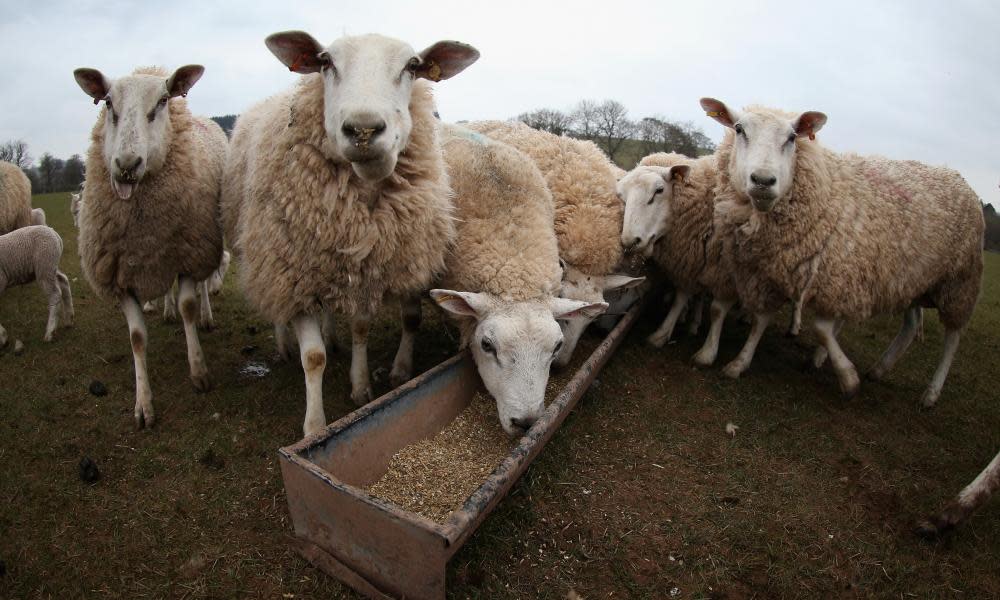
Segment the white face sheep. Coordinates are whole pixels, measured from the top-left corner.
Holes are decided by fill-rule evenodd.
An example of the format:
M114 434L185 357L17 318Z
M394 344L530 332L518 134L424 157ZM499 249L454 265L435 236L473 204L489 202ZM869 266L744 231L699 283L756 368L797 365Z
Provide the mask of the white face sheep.
M619 180L617 190L625 205L621 242L624 247L647 258L652 255L655 244L667 232L671 211L671 200L674 182L687 176L690 169L689 165L677 165L670 167L648 166L638 167Z
M52 340L53 334L59 322L59 312L62 312L64 325L71 326L74 314L72 298L68 279L58 268L63 248L62 240L56 231L46 226L26 226L18 229L10 233L0 236L0 295L6 288L37 281L46 297L48 303L49 315L43 340L47 342ZM0 325L0 348L7 343L7 333Z

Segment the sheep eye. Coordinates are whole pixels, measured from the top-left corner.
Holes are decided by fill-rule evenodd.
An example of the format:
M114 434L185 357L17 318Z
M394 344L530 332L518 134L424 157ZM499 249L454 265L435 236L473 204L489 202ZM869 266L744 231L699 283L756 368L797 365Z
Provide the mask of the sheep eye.
M793 132L789 136L787 140L787 143L792 144L790 143L794 143L797 137L797 134Z
M489 354L496 356L496 350L493 344L489 340L484 338L481 342L481 347L483 351Z
M741 124L738 123L734 125L734 129L737 134L740 135L746 136L745 130Z
M563 346L563 342L561 339L556 345L553 352L553 355L557 354L561 349Z
M655 200L657 195L661 194L664 190L664 188L660 187L656 188L653 194L647 204L648 205L652 204L654 200Z
M327 52L322 52L318 54L318 57L322 63L321 70L325 71L328 70L335 76L337 75L337 71L333 64L332 58L330 56Z

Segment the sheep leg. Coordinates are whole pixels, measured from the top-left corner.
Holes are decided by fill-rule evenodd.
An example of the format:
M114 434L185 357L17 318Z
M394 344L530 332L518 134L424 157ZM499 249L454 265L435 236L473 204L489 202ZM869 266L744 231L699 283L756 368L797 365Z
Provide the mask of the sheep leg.
M794 304L792 318L787 335L790 337L796 337L801 333L802 310L803 310L804 298L800 296Z
M73 305L71 289L67 276L61 272L57 271L56 276L61 296L62 316L65 327L72 327L75 314Z
M0 349L6 346L8 342L8 334L1 324L0 327ZM5 275L0 271L0 295L6 289L7 279Z
M674 328L682 311L690 298L691 294L681 290L677 290L673 303L666 317L663 322L657 330L647 338L647 342L654 347L661 348L670 340Z
M199 392L207 392L212 388L197 330L198 302L196 296L196 282L188 277L180 277L178 299L186 339L188 359L190 368L190 378L195 389Z
M177 294L172 283L171 286L166 295L164 296L163 301L164 305L163 318L168 321L177 321L178 304Z
M890 371L907 350L916 336L919 328L920 316L920 308L912 305L904 313L903 323L899 332L884 353L877 364L866 374L867 378L873 381L878 381L889 371Z
M695 337L700 329L703 317L704 307L704 294L698 294L693 307L693 313L688 328L688 334Z
M843 351L836 338L839 328L837 320L826 318L817 318L813 326L821 343L825 346L834 369L838 377L842 393L845 398L851 398L858 392L860 381L855 367Z
M916 534L926 538L936 538L948 532L967 518L977 509L989 499L993 493L1000 489L1000 454L997 454L986 468L947 505L938 515L930 517L917 525Z
M325 347L330 351L336 351L337 349L335 321L332 311L324 308L322 314L321 331Z
M51 343L54 332L58 325L61 306L61 293L57 278L54 272L50 276L39 278L39 284L47 300L48 306L48 318L43 341Z
M822 368L829 356L828 349L823 345L821 344L816 346L813 356L812 362L814 369L818 370ZM844 322L842 319L835 322L834 331L834 336L839 336L841 330Z
M279 358L283 361L290 362L292 359L292 341L289 332L289 327L287 323L274 323L274 337Z
M754 315L752 327L747 339L743 347L735 359L726 365L723 370L723 374L734 379L739 378L742 373L748 368L751 363L760 340L773 318L773 313L759 313Z
M363 406L374 398L370 380L367 357L367 341L371 319L371 315L360 313L352 316L351 321L352 343L352 359L350 371L350 377L352 389L351 398L355 405Z
M142 310L137 300L131 296L126 296L121 301L121 306L128 324L131 344L134 359L136 398L134 413L135 425L137 429L154 426L155 418L152 402L152 398L146 364L147 331Z
M200 294L200 312L198 325L202 330L211 331L215 326L212 311L209 293L209 281L205 280L196 285Z
M323 375L326 363L326 351L322 336L320 323L316 315L300 314L293 319L291 324L296 336L300 351L300 359L305 374L306 394L306 413L302 432L307 436L320 430L326 425L326 421L323 402ZM287 335L287 325L282 324L281 328L285 330Z
M701 349L694 355L693 360L695 364L705 367L712 365L717 357L721 334L726 315L735 303L731 301L725 301L713 299L710 308L710 313L711 319L709 332Z
M157 299L152 300L148 301L143 304L142 309L143 313L147 314L151 314L157 311Z
M921 402L926 407L932 407L938 400L940 393L948 374L960 341L960 330L956 329L949 329L945 331L944 346L944 350L942 358L929 386L923 395Z
M403 325L400 344L394 359L393 366L390 372L390 382L393 387L397 387L412 378L414 344L421 322L422 315L421 308L421 300L419 294L400 298L400 308L401 320Z

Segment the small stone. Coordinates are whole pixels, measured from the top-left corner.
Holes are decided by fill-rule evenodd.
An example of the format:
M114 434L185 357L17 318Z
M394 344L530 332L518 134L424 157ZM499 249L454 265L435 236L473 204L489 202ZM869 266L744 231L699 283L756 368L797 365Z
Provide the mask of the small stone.
M15 340L13 348L13 354L18 357L24 353L25 347L21 340Z
M89 392L93 395L98 397L102 397L107 395L108 391L105 385L100 381L94 379L89 386Z
M212 419L217 421L220 420L221 416L222 415L218 412L216 412L211 415L211 417Z
M101 474L95 462L90 457L83 457L79 464L79 476L81 480L87 483L95 483L101 478Z

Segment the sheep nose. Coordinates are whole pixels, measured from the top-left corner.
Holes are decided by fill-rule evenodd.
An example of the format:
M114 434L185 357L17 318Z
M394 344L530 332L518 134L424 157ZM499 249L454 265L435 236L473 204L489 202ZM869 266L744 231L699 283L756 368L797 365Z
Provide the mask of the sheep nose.
M532 425L536 419L522 418L511 418L510 423L513 429L520 431L522 433L526 432Z
M122 175L131 175L137 170L143 161L142 157L133 155L123 155L123 157L115 157L115 163Z
M341 130L345 137L349 140L358 145L370 143L382 133L386 130L386 122L382 119L374 116L364 115L343 123Z
M775 175L768 171L756 171L750 174L750 178L753 184L762 187L769 187L774 185L777 180Z
M633 250L641 241L641 237L637 237L627 238L623 237L623 245L626 252Z

